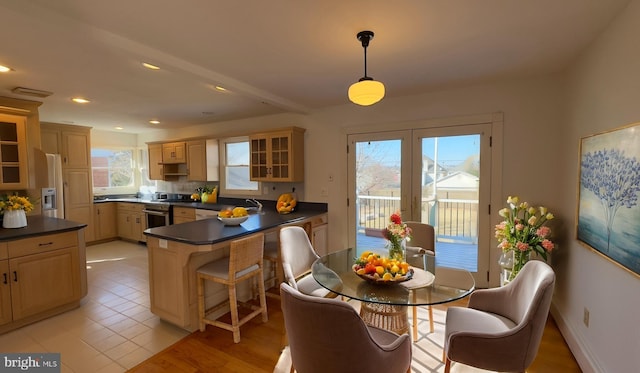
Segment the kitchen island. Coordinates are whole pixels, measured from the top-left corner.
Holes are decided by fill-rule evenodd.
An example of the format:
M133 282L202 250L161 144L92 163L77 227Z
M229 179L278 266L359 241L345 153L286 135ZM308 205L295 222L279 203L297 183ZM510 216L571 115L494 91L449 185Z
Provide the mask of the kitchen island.
M198 267L213 260L228 256L230 241L259 232L277 239L279 230L285 226L295 225L304 227L311 238L316 227L322 227L322 232L326 233L327 213L326 204L302 204L299 211L283 215L271 210L250 214L248 220L238 226L226 226L218 220L214 218L167 226L145 229L149 254L149 264L151 311L162 319L190 331L198 330L197 288L196 271ZM207 307L225 300L228 295L226 288L218 284L207 284L206 293ZM249 299L250 289L248 285L238 289L238 299ZM222 315L226 310L220 310Z
M27 216L27 227L12 229L0 228L0 272L2 276L0 287L0 334L63 312L78 307L82 298L87 295L86 249L83 229L87 225L62 219L40 216Z

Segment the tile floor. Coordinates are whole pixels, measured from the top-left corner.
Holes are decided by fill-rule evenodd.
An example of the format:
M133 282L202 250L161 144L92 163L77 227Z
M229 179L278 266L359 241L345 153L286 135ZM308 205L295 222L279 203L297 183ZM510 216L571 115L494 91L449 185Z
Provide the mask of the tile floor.
M188 332L162 321L149 311L148 265L146 246L122 241L115 241L87 247L87 261L88 295L84 298L80 307L57 316L21 328L0 336L0 352L61 352L62 373L74 373L97 372L102 373L123 372L186 336Z

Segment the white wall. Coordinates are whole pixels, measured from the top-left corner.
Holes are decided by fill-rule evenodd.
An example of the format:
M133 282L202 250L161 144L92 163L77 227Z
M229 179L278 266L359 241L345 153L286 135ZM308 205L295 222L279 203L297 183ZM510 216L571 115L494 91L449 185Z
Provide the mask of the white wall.
M572 222L571 238L562 256L554 258L558 281L554 303L554 315L560 316L566 336L573 337L574 352L585 372L636 372L640 366L640 324L637 319L640 306L640 277L625 270L604 257L580 245L575 239L575 230ZM583 54L569 72L566 132L564 136L567 140L564 146L559 149L559 159L564 161L563 165L565 177L569 182L561 186L563 198L560 205L563 215L570 216L575 215L577 206L576 195L576 182L579 172L579 141L582 137L609 130L634 122L640 122L640 1L635 0ZM582 323L584 307L590 310L590 324L588 328Z

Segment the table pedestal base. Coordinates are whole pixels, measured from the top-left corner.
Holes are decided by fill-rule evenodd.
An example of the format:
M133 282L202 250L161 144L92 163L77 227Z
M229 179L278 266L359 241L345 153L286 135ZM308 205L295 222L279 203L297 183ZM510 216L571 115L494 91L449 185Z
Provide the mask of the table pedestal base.
M409 332L409 330L407 306L361 302L360 315L366 324L391 331L401 335Z

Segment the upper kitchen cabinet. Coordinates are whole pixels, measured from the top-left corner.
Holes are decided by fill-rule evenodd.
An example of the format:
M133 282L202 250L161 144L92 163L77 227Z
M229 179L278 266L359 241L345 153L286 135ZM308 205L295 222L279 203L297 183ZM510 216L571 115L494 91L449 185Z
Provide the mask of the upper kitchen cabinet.
M218 169L219 165L218 158L218 141L215 139L200 139L200 140L186 141L187 155L187 179L190 181L218 181L219 172Z
M45 153L60 154L62 158L62 168L91 168L90 143L90 127L77 126L48 123L41 123L41 131L42 149Z
M163 151L162 162L168 164L186 163L186 146L185 142L173 142L171 143L166 143L162 144L162 153Z
M304 129L296 127L292 127L283 129L250 135L250 149L251 153L250 162L250 179L254 181L285 182L299 182L304 180Z
M219 173L218 170L219 165L218 158L218 140L214 139L191 139L183 141L164 143L148 143L149 173L149 179L156 180L177 181L185 177L189 181L217 181Z
M0 114L0 189L4 190L13 189L26 189L28 186L28 171L26 141L26 126L27 118L19 115Z
M149 176L149 180L163 180L164 177L163 172L162 156L163 154L162 148L162 144L148 144Z

